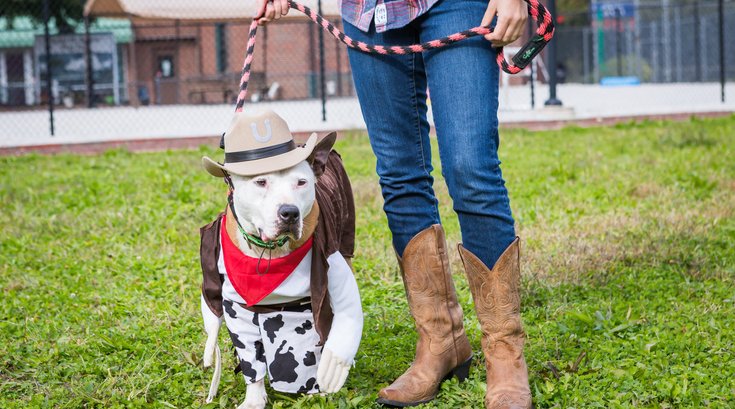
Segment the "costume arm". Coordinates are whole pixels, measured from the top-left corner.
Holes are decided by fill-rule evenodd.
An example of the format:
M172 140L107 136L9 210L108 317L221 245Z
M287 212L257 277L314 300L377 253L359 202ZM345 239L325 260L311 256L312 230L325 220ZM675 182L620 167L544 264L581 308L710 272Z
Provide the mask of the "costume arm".
M330 303L334 316L328 338L324 347L329 349L338 357L351 364L357 351L361 339L363 323L363 314L358 286L351 270L344 258L338 251L329 257L328 286Z
M331 307L334 315L330 331L323 350L317 373L317 381L322 392L331 393L336 392L343 386L359 346L362 333L363 321L363 315L360 297L356 281L348 264L340 252L336 252L328 258L329 265L328 278L329 282L328 287Z

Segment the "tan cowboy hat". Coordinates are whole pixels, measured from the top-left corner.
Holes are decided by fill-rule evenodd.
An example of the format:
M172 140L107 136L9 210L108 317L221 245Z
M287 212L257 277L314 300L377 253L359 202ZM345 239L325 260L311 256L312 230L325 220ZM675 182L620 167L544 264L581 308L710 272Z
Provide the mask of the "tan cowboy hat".
M215 161L206 156L202 158L203 167L213 176L224 177L227 173L236 175L247 176L273 172L289 168L308 158L316 145L317 137L315 132L311 135L304 146L296 145L286 122L273 111L268 110L259 114L235 113L229 129L224 135L224 141L225 159L223 164Z

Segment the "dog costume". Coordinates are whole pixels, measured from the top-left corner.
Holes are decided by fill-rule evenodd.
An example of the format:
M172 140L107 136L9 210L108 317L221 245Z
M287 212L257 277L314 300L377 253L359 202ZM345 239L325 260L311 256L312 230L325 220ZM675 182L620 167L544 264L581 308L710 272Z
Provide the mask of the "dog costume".
M293 393L311 393L319 391L316 374L322 348L326 346L336 355L352 361L359 344L359 333L356 342L329 336L332 331L336 333L361 331L362 317L359 294L348 260L352 258L354 249L355 213L351 187L339 154L331 149L336 135L330 134L317 145L313 134L304 147L296 147L292 140L270 140L270 145L247 150L235 145L238 135L252 136L256 141L266 139L258 134L257 125L264 122L272 139L277 139L276 135L290 135L284 121L274 114L267 113L264 120L237 114L229 132L225 134L225 165L203 158L205 168L214 175L226 177L228 172L267 173L287 168L307 159L311 162L317 181L315 187L315 202L310 213L305 217L302 237L298 241L285 243L292 249L287 256L271 259L266 255L257 259L243 254L233 237L238 231L232 207L219 215L216 220L201 228L202 308L206 327L208 318L224 319L240 362L239 367L249 385L269 374L270 386L279 391ZM241 154L245 152L268 152L269 148L274 157ZM359 315L359 328L353 324ZM260 162L261 166L252 166L253 162Z

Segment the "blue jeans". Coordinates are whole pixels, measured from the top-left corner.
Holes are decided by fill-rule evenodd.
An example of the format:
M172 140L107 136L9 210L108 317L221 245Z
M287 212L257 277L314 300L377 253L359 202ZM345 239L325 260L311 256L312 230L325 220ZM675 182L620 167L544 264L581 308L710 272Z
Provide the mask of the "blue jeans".
M514 224L498 157L498 69L495 52L490 43L480 36L441 49L410 55L373 55L350 49L349 56L356 89L372 147L377 159L377 170L384 199L384 207L396 251L401 256L409 241L419 232L440 221L433 185L431 154L427 116L427 85L429 90L440 155L442 171L459 220L464 245L490 268L515 237ZM376 33L374 23L366 34L348 23L343 24L349 37L371 44L392 45L407 45L432 40L479 25L488 4L488 0L441 0L423 15L402 28Z

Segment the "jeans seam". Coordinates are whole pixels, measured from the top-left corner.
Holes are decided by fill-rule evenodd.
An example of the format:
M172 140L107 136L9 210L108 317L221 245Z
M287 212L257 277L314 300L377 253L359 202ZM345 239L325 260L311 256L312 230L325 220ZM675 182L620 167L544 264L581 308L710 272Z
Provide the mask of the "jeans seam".
M424 173L428 173L427 172L425 165L426 160L423 153L423 142L421 138L420 117L418 107L418 100L416 94L416 72L415 74L416 63L415 62L416 56L414 53L411 57L411 75L412 79L411 84L412 88L411 97L415 113L414 122L416 132L416 136L418 137L419 146L420 150L419 151L421 159L421 165Z
M418 108L418 102L416 84L416 62L417 54L412 54L411 62L412 90L411 94L415 112L415 121L416 133L419 143L419 148L421 159L421 166L427 179L431 176L426 167L426 158L423 151L424 149L423 140L421 132L421 123L420 114ZM439 218L435 204L431 206L432 220L432 224Z

